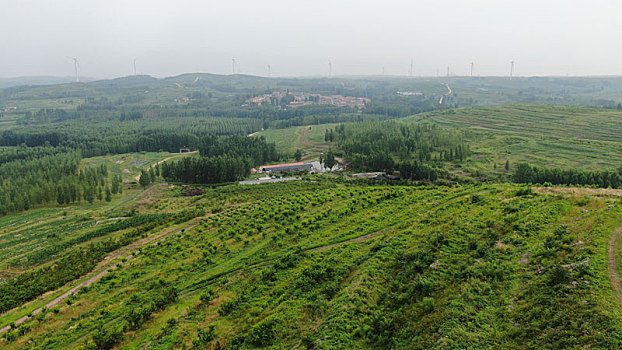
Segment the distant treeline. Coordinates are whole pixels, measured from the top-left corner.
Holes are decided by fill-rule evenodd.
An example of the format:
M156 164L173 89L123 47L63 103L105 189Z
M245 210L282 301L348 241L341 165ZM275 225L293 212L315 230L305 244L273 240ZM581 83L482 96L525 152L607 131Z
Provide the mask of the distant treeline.
M209 119L187 118L189 119L137 120L123 122L113 121L97 122L73 121L51 124L44 128L31 126L8 130L0 132L0 146L14 146L25 145L31 147L63 147L80 151L84 157L89 157L108 154L130 153L140 151L159 151L178 152L180 147L198 148L202 139L207 136L230 135L245 135L261 129L262 125L261 121L246 119L242 120L213 118Z
M622 176L620 172L610 171L588 171L572 169L542 168L523 163L518 163L512 178L513 181L519 183L543 184L548 183L555 185L585 185L596 186L604 188L620 188L622 185Z
M49 146L35 147L28 147L23 145L16 147L0 147L0 165L13 161L20 160L29 160L39 158L45 156L58 154L62 153L66 153L72 150L64 147L53 147Z

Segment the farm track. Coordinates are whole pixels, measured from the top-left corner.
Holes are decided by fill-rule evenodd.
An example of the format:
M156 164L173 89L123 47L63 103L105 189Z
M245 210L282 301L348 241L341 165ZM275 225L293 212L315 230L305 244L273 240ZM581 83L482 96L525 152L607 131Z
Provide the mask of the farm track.
M608 255L608 267L610 278L616 294L620 307L622 307L622 283L620 279L618 268L618 260L620 237L622 234L622 224L616 230L611 237L609 244Z
M187 154L194 154L198 152L199 151L194 151L190 152L182 153L172 156L168 157L157 162L149 166L147 170L149 170L159 165L172 159L178 158L183 156ZM140 174L139 174L135 176L135 180L138 181L140 181Z
M129 260L135 256L129 252L139 249L146 245L159 241L177 230L177 226L163 230L153 235L146 237L135 242L110 253L87 275L93 275L86 280L73 287L61 295L48 302L44 307L48 309L53 308L77 292L84 287L87 287L98 281L105 276L111 271L117 268L117 263L108 264L123 257ZM17 326L29 320L43 311L43 306L34 310L31 314L33 316L22 316L13 323ZM195 227L205 217L197 217L186 223L193 223L189 226L185 227L185 230L189 230ZM10 326L0 327L0 335L10 330ZM60 291L58 290L45 293L48 294L54 294Z

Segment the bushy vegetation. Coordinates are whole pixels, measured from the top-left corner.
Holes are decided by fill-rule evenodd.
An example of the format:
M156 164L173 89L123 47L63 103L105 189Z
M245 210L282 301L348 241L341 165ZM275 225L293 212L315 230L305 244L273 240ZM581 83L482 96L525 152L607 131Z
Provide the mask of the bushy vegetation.
M452 78L452 94L446 85L420 79L268 79L245 76L191 75L161 79L139 76L107 81L51 87L19 87L0 90L0 101L20 106L0 116L0 279L0 327L9 326L0 341L2 349L110 349L114 348L193 349L299 348L314 349L424 349L621 348L622 314L609 272L618 269L607 250L617 248L609 240L622 218L618 192L575 188L570 195L560 188L530 188L529 183L620 188L621 141L615 104L602 100L607 109L528 105L449 109L482 104L505 102L554 100L567 104L600 90L589 82L564 81L566 93L558 96L556 81L474 79ZM298 181L248 186L227 183L248 177L251 167L290 158L300 161L320 160L329 169L339 160L349 172L382 171L399 175L404 181L353 180L339 174L309 175ZM290 108L286 103L255 106L246 103L247 98L275 90L371 97L364 109L319 105ZM48 309L43 306L93 275L95 282ZM183 147L200 154L143 153L153 151L178 152ZM274 140L249 135L258 132L273 136ZM478 91L481 85L495 93Z
M141 248L141 253L79 295L52 318L59 331L50 334L51 317L28 323L30 329L3 344L12 349L28 342L43 348L73 347L77 339L85 339L88 347L105 346L171 348L253 348L406 348L569 348L587 345L597 348L616 348L622 341L620 329L622 318L615 296L599 288L608 284L606 240L622 218L622 212L612 199L594 197L587 202L571 196L543 195L519 185L473 185L465 187L431 187L371 186L318 179L314 182L284 183L250 187L232 185L207 189L203 195L192 198L194 205L214 214L189 223L187 231ZM161 202L187 201L186 197L171 197L167 191Z
M91 238L124 228L133 224L137 226L125 231L117 237L91 243L85 247L72 250L58 259L52 264L26 272L15 278L8 279L0 285L0 312L4 312L29 301L47 291L54 290L75 279L88 273L104 258L106 254L129 244L154 228L167 224L183 222L201 214L194 211L185 211L172 215L149 217L142 217L137 220L132 220L128 223L112 224L110 227L95 231L85 237L80 237L73 241L74 245ZM32 257L38 262L46 258L36 254ZM58 247L52 247L48 253L55 253ZM60 249L64 248L61 244Z

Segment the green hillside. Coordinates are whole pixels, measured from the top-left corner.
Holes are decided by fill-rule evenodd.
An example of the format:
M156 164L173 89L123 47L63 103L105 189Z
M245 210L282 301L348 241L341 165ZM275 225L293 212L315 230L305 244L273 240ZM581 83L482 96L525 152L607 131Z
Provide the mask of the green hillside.
M513 164L521 161L548 167L575 168L590 170L603 169L618 169L622 164L622 111L590 108L527 104L492 107L461 109L412 117L404 120L429 120L446 127L459 129L464 131L474 155L465 167L473 166L472 171L495 172L499 174L504 163L508 160ZM498 171L493 170L496 164Z
M75 84L12 87L0 90L0 121L0 349L572 349L583 348L614 349L622 347L622 285L619 280L622 221L622 116L616 99L620 78L559 78L541 79L461 78L441 79L384 77L278 78L190 74L162 79L138 76ZM251 174L252 167L293 161L339 163L327 173ZM315 104L318 94L370 98L361 108L336 104ZM295 181L243 186L237 181L267 176L295 176ZM282 90L261 107L248 99ZM286 101L304 96L297 107Z
M93 285L10 331L17 339L2 347L77 348L114 341L124 348L178 349L187 348L338 348L571 348L588 344L599 349L620 346L622 317L615 292L610 286L607 255L608 240L622 219L618 197L537 193L509 185L453 187L386 187L322 180L251 187L227 186L208 190L200 197L180 197L178 187L153 189L148 207L139 206L139 211L180 207L181 202L203 211L185 223L155 230L129 249L114 253L101 268L111 271ZM5 323L55 296L46 294L27 307L2 315Z

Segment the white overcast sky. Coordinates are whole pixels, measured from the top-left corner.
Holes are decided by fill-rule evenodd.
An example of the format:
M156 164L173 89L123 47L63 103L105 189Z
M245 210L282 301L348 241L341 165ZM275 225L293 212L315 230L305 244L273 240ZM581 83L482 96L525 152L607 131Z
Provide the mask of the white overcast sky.
M517 75L622 75L622 0L389 0L372 1L358 0L112 0L0 0L0 77L44 75L68 76L73 74L73 62L67 57L78 57L82 76L106 78L129 75L133 72L132 63L136 58L138 73L161 77L190 72L231 73L231 58L238 60L238 73L266 75L268 63L274 76L327 75L329 59L335 75L380 74L384 68L385 74L408 75L410 63L414 59L414 76L444 74L448 65L453 74L467 75L473 60L476 75L508 75L510 60L515 60Z

